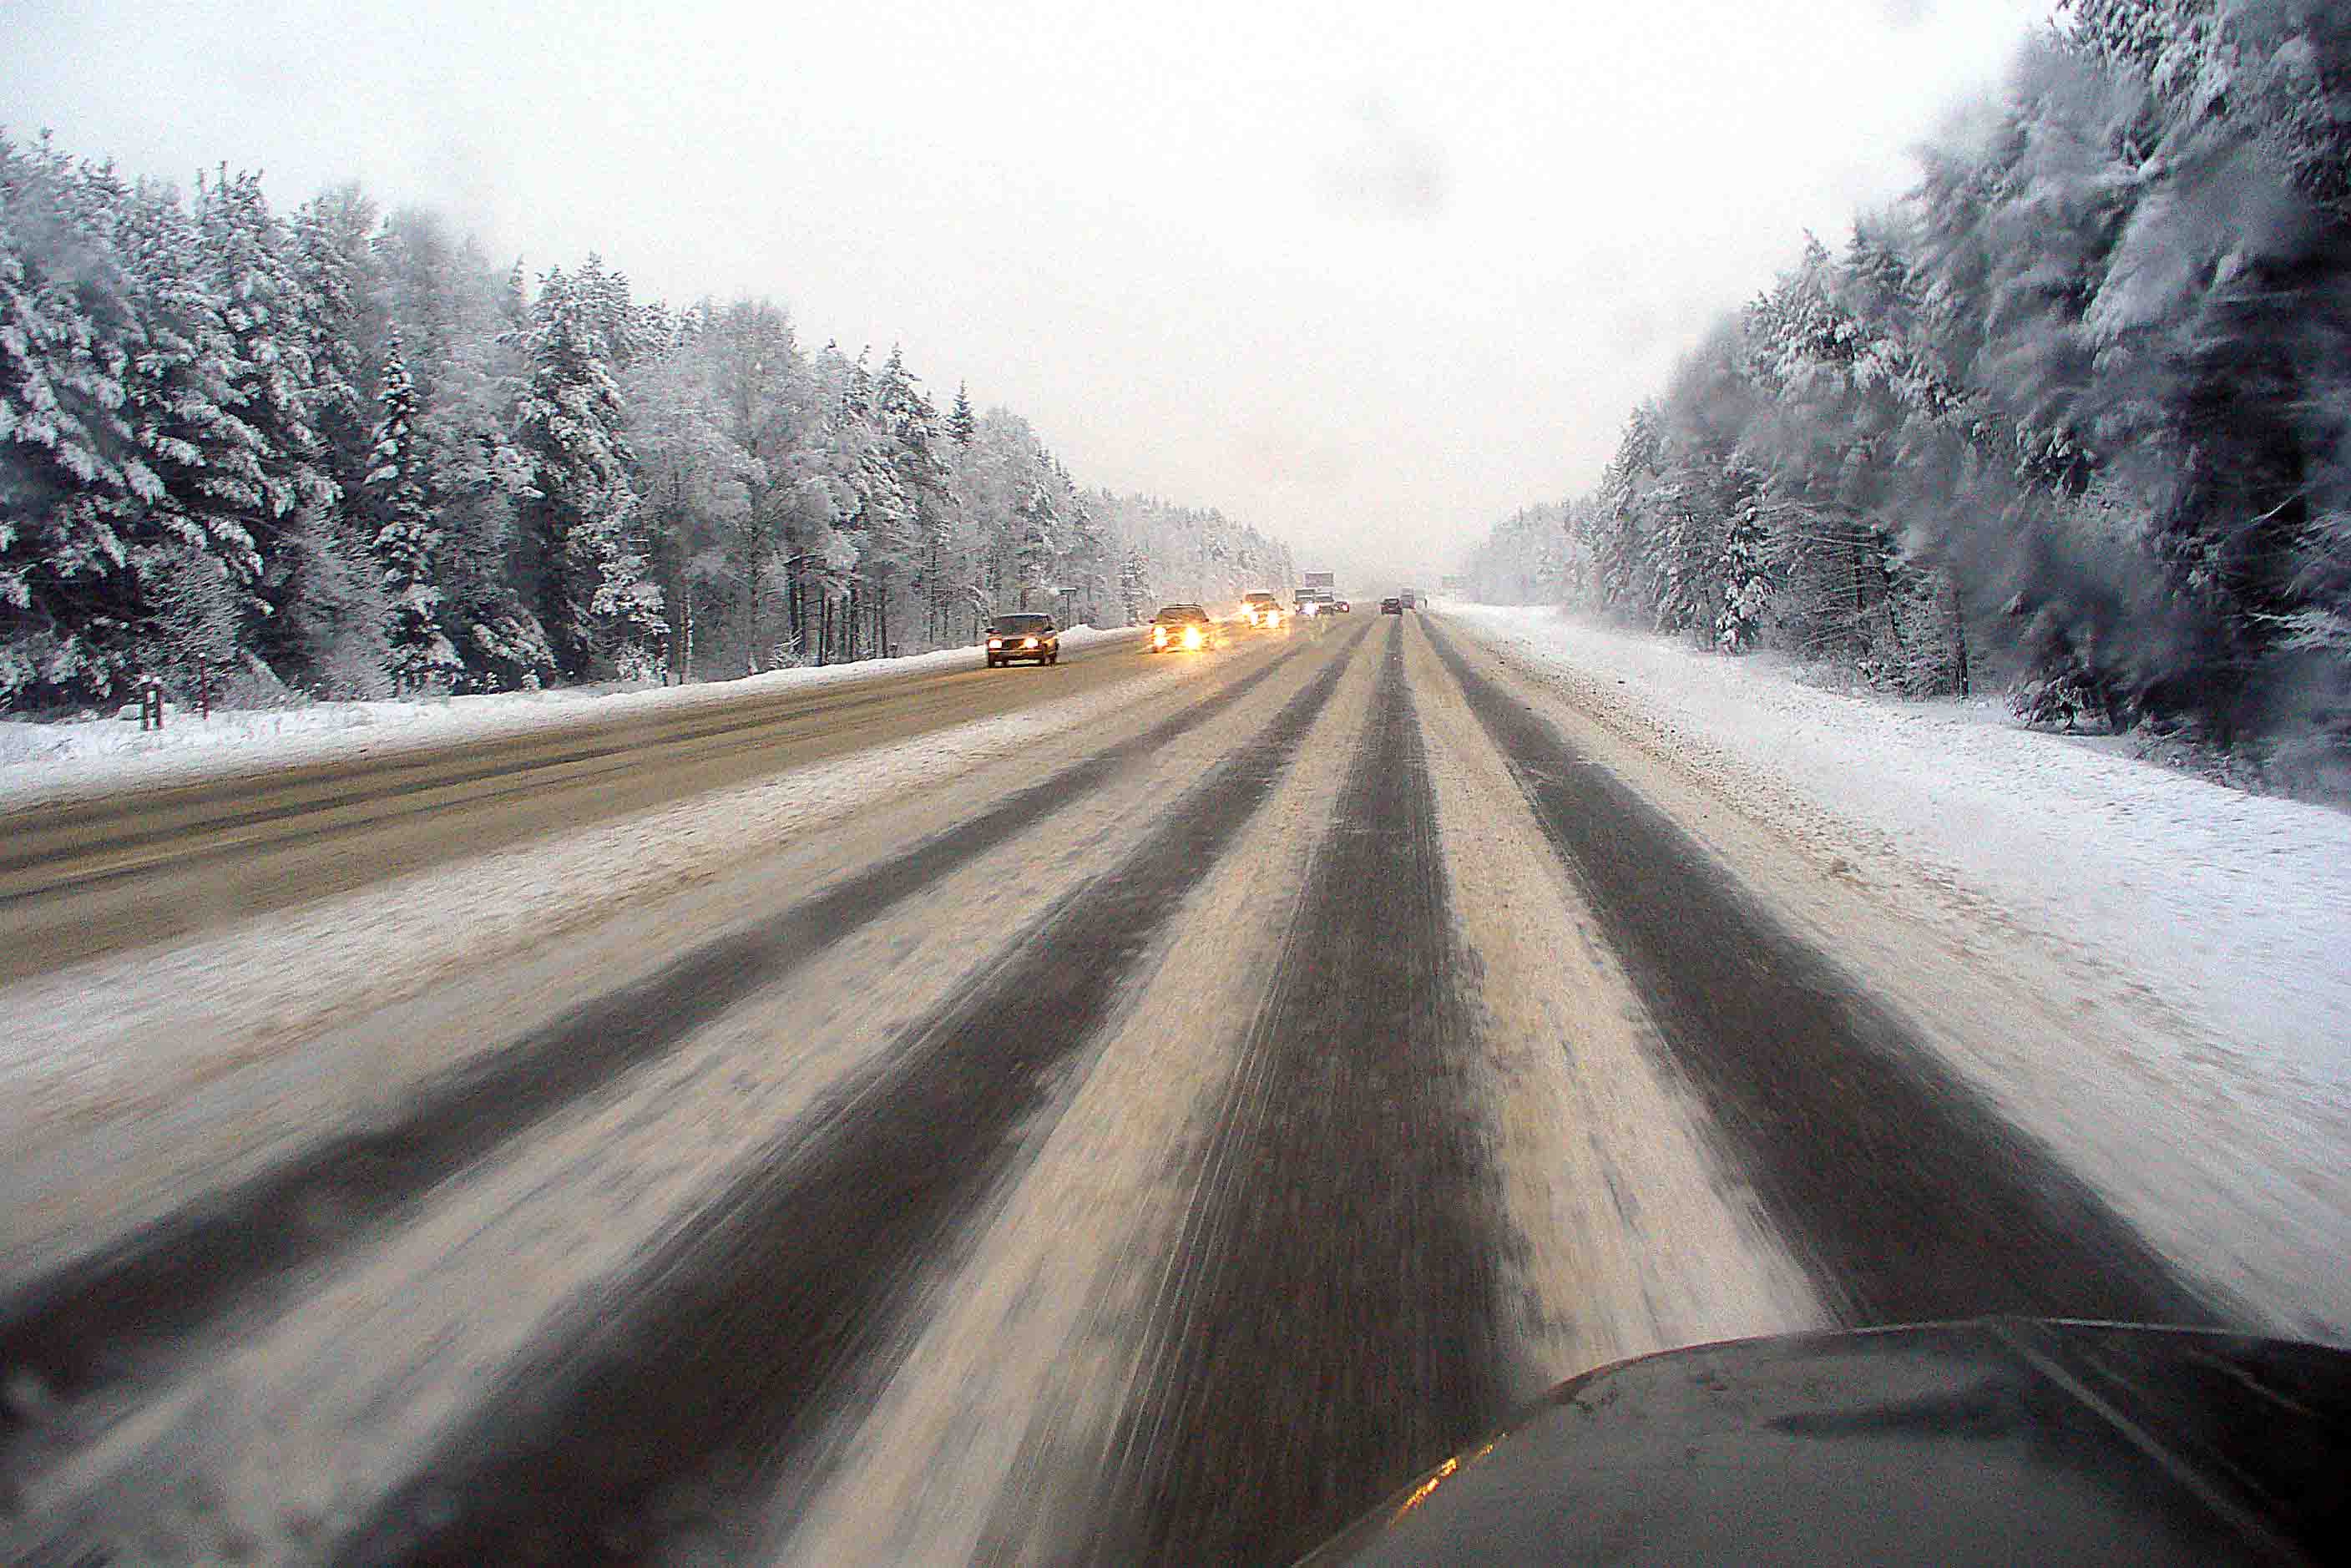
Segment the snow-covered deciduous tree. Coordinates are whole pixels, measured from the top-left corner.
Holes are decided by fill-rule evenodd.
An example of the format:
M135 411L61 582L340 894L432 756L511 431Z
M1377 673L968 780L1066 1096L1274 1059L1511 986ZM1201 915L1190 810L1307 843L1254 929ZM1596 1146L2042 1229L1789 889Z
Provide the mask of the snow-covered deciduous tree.
M731 618L740 612L737 597L726 592L726 549L751 531L767 477L756 437L737 440L728 401L753 394L740 382L727 382L729 338L712 326L705 309L678 317L664 344L647 347L623 380L629 414L628 438L637 464L637 482L652 549L652 574L664 594L672 673L681 680L694 677L696 656L726 653ZM775 556L771 547L748 550L747 573L763 595ZM720 668L740 670L745 663L738 650Z

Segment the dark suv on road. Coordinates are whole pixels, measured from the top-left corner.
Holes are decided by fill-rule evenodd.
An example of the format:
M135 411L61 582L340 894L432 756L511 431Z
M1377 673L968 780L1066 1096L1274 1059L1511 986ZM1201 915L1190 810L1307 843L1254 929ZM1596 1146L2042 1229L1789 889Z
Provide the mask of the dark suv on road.
M987 663L990 668L1020 661L1031 661L1042 664L1057 664L1059 649L1057 630L1051 617L1043 614L1018 613L998 616L989 629L987 643Z

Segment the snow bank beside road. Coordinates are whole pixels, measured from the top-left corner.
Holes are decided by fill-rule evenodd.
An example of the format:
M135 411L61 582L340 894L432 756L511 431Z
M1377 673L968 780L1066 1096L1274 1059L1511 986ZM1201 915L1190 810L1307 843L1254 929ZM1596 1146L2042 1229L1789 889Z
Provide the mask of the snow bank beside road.
M57 723L0 721L0 810L30 806L47 799L89 796L124 789L187 783L207 778L510 736L594 719L677 712L749 698L983 666L983 650L976 645L900 658L776 671L736 680L633 690L563 689L439 698L324 703L281 709L218 711L208 719L175 709L162 731L141 731L136 722L109 718ZM1138 629L1080 627L1062 632L1062 646L1072 651L1137 638Z
M1794 799L1987 902L2022 926L2114 966L2228 1049L2340 1094L2351 1080L2351 816L2326 808L2244 794L2126 758L2092 742L2021 729L1993 702L1920 704L1830 693L1802 685L1763 660L1729 660L1666 641L1599 630L1547 610L1443 605L1455 623L1541 664L1623 688L1674 747L1696 752L1735 800L1750 789Z

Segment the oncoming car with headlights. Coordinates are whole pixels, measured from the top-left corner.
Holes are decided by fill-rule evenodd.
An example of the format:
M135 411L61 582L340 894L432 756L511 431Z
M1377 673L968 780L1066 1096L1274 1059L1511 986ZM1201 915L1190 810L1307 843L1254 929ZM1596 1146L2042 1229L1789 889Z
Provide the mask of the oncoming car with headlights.
M1253 591L1244 595L1243 618L1250 627L1267 629L1278 628L1283 623L1284 616L1278 596L1269 591Z
M1043 614L1018 613L998 616L990 627L987 643L987 664L991 668L1021 661L1031 661L1042 664L1057 664L1059 649L1058 632L1051 617Z
M1149 647L1151 652L1181 651L1199 651L1213 646L1217 642L1214 622L1203 607L1194 604L1173 604L1162 608L1153 622Z

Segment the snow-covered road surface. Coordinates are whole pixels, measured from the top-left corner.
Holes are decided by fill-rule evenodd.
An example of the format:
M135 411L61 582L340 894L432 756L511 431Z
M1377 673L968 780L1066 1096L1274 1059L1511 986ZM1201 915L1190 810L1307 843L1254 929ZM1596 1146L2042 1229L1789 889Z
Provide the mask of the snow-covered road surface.
M193 784L292 768L355 761L385 762L396 757L628 720L718 710L984 667L984 649L975 645L896 658L780 669L732 680L684 686L574 687L468 695L306 703L277 708L216 711L208 716L171 706L164 727L153 731L119 716L43 722L0 718L0 811L62 800ZM1132 646L1140 635L1136 629L1080 626L1061 633L1065 657L1107 646Z
M1136 632L1091 636L1052 669L983 670L976 650L886 663L788 672L734 683L632 693L543 707L472 709L444 724L413 723L385 745L356 744L347 731L307 737L291 752L270 745L193 750L192 768L167 751L162 777L94 793L61 779L0 809L0 980L197 932L230 915L289 906L586 823L633 816L798 767L995 716L1026 714L1050 727L1073 718L1071 699L1135 680Z
M1616 1357L1719 1336L1993 1311L2206 1321L2351 1338L2340 1142L2304 1107L2278 1106L2262 1166L2235 1180L2193 1148L2208 1101L2166 1103L2113 1054L2168 1017L2121 986L2085 998L2074 963L1859 841L1837 853L1824 810L1800 841L1634 721L1635 699L1505 659L1490 620L1361 616L1194 660L1128 658L1065 701L891 734L784 772L0 987L10 1102L0 1173L13 1197L0 1290L0 1554L193 1561L1123 1561L1291 1556L1553 1381ZM2137 1117L2137 1166L2117 1160L2116 1125ZM2257 1239L2209 1218L2215 1208L2273 1225Z

